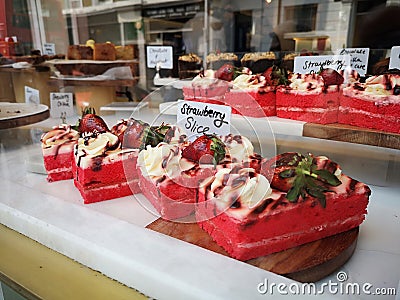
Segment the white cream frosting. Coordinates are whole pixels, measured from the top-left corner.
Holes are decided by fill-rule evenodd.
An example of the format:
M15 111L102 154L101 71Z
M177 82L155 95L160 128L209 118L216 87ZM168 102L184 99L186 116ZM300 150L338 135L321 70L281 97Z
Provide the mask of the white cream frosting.
M214 180L211 185L211 190L212 196L217 200L217 204L220 209L225 209L231 206L236 201L240 201L241 205L247 206L250 210L254 208L266 198L272 194L272 190L269 182L262 174L256 174L253 168L243 168L236 174L230 174L231 169L225 168L220 170L214 175ZM222 187L222 191L218 192L218 188ZM251 172L253 176L249 176Z
M227 150L227 154L229 154L231 158L232 162L238 162L247 161L249 156L253 155L254 153L254 147L248 138L244 137L245 136L233 135L229 135L221 137L222 142L226 145Z
M232 83L233 85L233 89L252 89L256 90L264 86L265 86L265 77L263 76L257 77L256 75L246 74L241 74L234 79Z
M141 168L143 174L152 178L152 179L156 179L166 175L169 178L174 178L180 175L182 171L190 170L195 164L186 159L181 157L181 151L178 145L167 144L163 142L152 148L149 144L144 150L142 150L139 154L137 165Z
M54 145L59 145L72 141L78 140L79 136L79 134L76 130L72 129L70 125L65 124L61 124L61 125L53 127L53 129L46 133L42 135L41 139L42 143L42 147L45 148L50 147Z
M111 148L115 145L119 143L118 136L115 135L109 132L105 132L99 134L85 137L78 139L78 155L82 154L82 155L86 154L88 156L95 156L102 155L106 151Z

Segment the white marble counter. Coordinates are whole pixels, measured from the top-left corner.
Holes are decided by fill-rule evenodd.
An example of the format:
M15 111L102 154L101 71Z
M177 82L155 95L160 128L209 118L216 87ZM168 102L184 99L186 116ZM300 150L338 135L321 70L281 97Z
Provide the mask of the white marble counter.
M261 294L257 288L266 288L262 283L287 285L286 292L291 293L288 287L296 282L235 260L143 228L157 218L139 205L133 196L88 205L84 205L71 180L47 183L45 175L31 172L40 170L40 148L38 141L41 132L40 127L49 126L59 121L50 119L33 126L0 131L0 222L5 225L43 244L152 297L159 299L260 299L268 297L271 293ZM348 175L362 174L370 178L381 177L376 181L383 184L371 185L372 192L366 221L361 226L357 248L352 258L341 269L349 277L344 283L363 285L370 282L372 293L377 288L396 288L399 294L400 264L400 201L400 173L399 152L373 147L366 147L295 137L290 130L276 135L278 150L298 148L322 152L327 151L349 162L341 165ZM366 295L361 290L360 295L330 292L326 286L323 297L328 298L340 296L344 298L365 299ZM329 282L339 283L335 274L317 283L320 288ZM386 158L370 164L364 157L372 157L378 154ZM110 124L120 115L104 117ZM276 297L281 295L275 286L272 294ZM377 168L386 168L382 172ZM386 299L395 299L394 295Z

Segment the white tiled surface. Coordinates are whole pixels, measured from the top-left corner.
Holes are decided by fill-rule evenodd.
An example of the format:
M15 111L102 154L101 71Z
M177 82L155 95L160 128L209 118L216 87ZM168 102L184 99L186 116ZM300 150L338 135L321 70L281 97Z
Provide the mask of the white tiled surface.
M40 154L39 144L30 145L31 135L37 140L40 130L3 132L0 151L0 222L24 234L41 243L150 296L159 299L260 299L269 296L258 293L257 286L262 282L290 284L290 280L184 242L144 229L145 225L157 218L139 205L133 196L113 200L90 205L83 205L79 194L70 180L48 184L44 174L28 172L33 156ZM387 153L382 150L385 155L394 155L394 161L390 162L390 168L385 173L385 186L372 186L368 217L361 227L357 248L352 258L342 269L348 276L348 283L370 283L374 287L397 287L400 279L400 241L399 237L400 223L400 184L398 152ZM27 145L21 147L17 141L3 142L9 133ZM337 283L336 274L334 274L318 283L320 287L329 280ZM343 298L364 299L365 295L344 295ZM324 298L337 297L340 293L333 294L325 291ZM52 120L48 120L31 127L48 126ZM115 122L115 116L105 117L108 122ZM318 141L323 152L325 142ZM380 153L381 149L371 149L372 153ZM350 175L354 170L345 168ZM281 295L275 290L274 297ZM292 143L283 147L290 148ZM300 143L296 139L294 145ZM394 299L393 295L386 299ZM374 175L374 170L368 170Z

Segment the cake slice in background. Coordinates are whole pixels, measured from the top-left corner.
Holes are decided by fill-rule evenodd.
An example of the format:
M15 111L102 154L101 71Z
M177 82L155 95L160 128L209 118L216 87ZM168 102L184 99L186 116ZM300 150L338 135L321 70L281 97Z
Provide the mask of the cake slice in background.
M189 53L181 56L178 59L178 65L179 79L183 79L192 78L196 77L201 72L202 68L202 59L197 55L193 53Z
M71 60L93 60L93 51L92 47L85 45L69 45L68 47L67 54L67 58Z
M341 95L338 119L338 123L357 126L359 127L379 130L387 132L400 133L400 74L388 74L390 73L368 77L364 83L356 82L344 88Z
M116 52L114 44L110 43L106 42L108 43L95 43L93 47L93 59L95 60L108 61L112 61L116 60Z
M292 74L289 79L290 83L286 86L279 87L276 92L276 108L278 117L320 124L336 123L338 119L339 97L340 88L344 81L343 76L333 69L323 69L320 74Z
M241 66L250 69L253 74L257 74L265 72L267 69L271 67L277 63L277 61L275 53L270 51L271 52L259 52L245 53L241 59Z
M233 257L242 260L246 260L274 253L339 233L347 231L360 225L363 221L367 212L370 190L366 185L343 174L337 164L324 157L303 156L297 153L285 153L269 160L263 160L261 168L261 175L251 168L221 169L212 177L204 181L199 190L199 201L196 211L196 217L200 226L221 246Z
M213 70L217 70L223 66L225 64L230 64L236 67L240 66L240 62L237 55L233 53L223 53L217 52L215 53L211 53L207 55L206 60L206 68L209 69Z
M190 84L183 87L183 95L185 100L209 103L223 105L224 101L225 95L229 88L229 84L227 81L218 79L215 75L216 72L212 70L206 70L195 77L194 77Z
M65 124L61 124L61 125L53 127L53 129L43 134L41 138L41 143L44 161L44 165L47 172L47 180L50 182L69 179L73 178L72 166L74 162L74 147L77 143L79 138L79 132L75 130L69 125Z

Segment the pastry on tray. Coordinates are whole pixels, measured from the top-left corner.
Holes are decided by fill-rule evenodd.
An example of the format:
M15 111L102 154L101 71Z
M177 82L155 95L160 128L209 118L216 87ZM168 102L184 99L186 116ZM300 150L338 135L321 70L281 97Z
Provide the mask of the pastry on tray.
M344 88L340 100L338 122L342 124L354 125L359 127L372 129L395 133L400 133L400 74L386 74L378 75L367 78L364 83L356 82Z
M47 172L47 180L50 182L69 179L73 179L72 167L74 160L74 147L77 143L79 138L79 132L73 129L70 125L62 124L63 125L56 126L51 130L43 134L41 138L42 153L44 160L44 165Z
M196 217L200 226L221 246L233 257L242 260L247 260L287 249L329 236L347 231L360 225L363 221L367 212L370 190L368 186L343 174L339 166L324 156L303 155L296 153L285 153L268 160L264 159L261 164L261 172L257 173L253 168L238 167L230 169L220 169L214 176L203 182L199 190L198 205L196 209Z
M339 95L341 86L344 81L343 76L333 69L323 69L320 74L292 74L289 79L290 81L289 85L279 87L276 92L276 108L278 117L320 124L336 123L338 119Z

